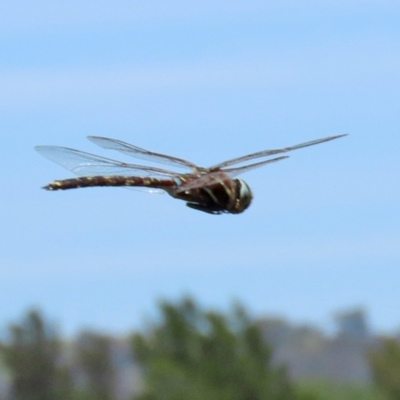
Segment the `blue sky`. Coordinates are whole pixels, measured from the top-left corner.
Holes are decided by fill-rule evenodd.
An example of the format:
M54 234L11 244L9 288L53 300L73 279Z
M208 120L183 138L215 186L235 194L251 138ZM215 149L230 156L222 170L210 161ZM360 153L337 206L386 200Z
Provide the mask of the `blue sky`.
M206 306L226 309L233 299L239 299L256 315L282 315L294 321L328 325L333 312L359 306L366 307L373 328L390 332L400 327L400 211L400 155L400 7L397 1L199 1L181 2L177 0L33 2L1 2L0 27L0 117L2 189L0 196L0 322L2 326L19 317L28 307L38 306L68 334L88 326L119 333L141 326L145 316L154 313L157 298L175 299L188 292ZM193 210L166 195L152 195L119 189L101 188L51 193L39 189L51 180L71 177L70 173L38 155L32 147L43 144L62 145L122 160L123 156L98 148L85 139L88 134L117 138L148 149L185 158L203 166L262 149L281 147L347 131L348 137L292 153L290 159L244 174L255 195L253 205L242 215L210 216Z

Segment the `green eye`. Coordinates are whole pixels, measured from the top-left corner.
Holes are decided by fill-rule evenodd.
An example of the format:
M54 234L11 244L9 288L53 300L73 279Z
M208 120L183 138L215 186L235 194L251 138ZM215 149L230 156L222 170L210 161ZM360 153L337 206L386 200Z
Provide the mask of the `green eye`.
M253 196L250 188L247 183L243 180L238 178L237 182L238 188L238 194L236 206L236 210L237 212L241 212L248 208L251 202Z

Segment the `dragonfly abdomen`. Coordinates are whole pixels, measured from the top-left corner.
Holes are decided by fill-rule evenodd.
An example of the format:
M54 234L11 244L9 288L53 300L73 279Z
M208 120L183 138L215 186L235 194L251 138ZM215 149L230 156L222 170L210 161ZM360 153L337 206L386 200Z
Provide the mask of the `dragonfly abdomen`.
M176 182L172 179L163 179L143 177L117 176L86 176L88 177L72 178L73 179L58 180L54 181L43 187L45 190L63 190L90 187L102 187L106 186L115 187L141 187L158 188L162 189L176 186Z

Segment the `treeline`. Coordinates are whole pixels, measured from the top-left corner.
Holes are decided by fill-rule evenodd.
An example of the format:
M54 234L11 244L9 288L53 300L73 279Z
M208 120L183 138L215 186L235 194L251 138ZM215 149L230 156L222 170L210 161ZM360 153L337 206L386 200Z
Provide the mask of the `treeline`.
M13 400L103 400L113 400L115 369L113 365L110 350L111 338L97 333L85 332L80 335L74 343L74 359L69 361L66 352L67 343L62 343L54 326L45 320L38 311L34 310L27 313L20 323L12 324L9 328L9 339L1 345L0 352L1 360L11 379L6 399Z
M130 399L143 400L323 400L332 398L310 385L299 385L291 380L284 366L277 366L272 363L272 349L263 339L260 327L241 306L236 306L228 313L203 310L189 297L175 304L167 302L160 303L160 317L139 333L133 334L129 340L132 357L140 367L141 383ZM105 335L94 332L83 332L71 343L62 342L54 325L44 319L39 311L30 311L17 323L12 324L8 330L9 337L0 346L1 363L9 375L9 392L3 400L111 400L121 398L118 389L117 371L112 347L113 339ZM380 389L380 393L388 399L400 400L400 342L393 338L382 338L379 345L369 350L368 356L375 385Z

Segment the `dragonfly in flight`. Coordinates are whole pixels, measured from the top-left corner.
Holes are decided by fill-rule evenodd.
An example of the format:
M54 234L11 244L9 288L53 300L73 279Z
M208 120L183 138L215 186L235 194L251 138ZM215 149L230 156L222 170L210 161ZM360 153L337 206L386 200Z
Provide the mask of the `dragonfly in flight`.
M79 176L78 178L56 180L43 187L50 191L90 187L108 186L127 187L143 187L150 191L155 190L163 190L173 197L185 201L188 207L212 214L230 213L235 214L241 213L249 207L253 197L250 187L244 180L235 178L240 174L261 166L288 158L284 153L333 140L347 135L347 133L318 139L284 148L261 151L232 159L219 163L207 168L201 167L187 160L146 150L119 140L89 135L88 139L102 148L115 150L132 157L165 164L175 167L186 168L187 172L182 173L161 168L127 163L69 148L56 146L36 146L35 149L42 155ZM268 157L275 155L279 156L244 165L236 166L252 160Z

